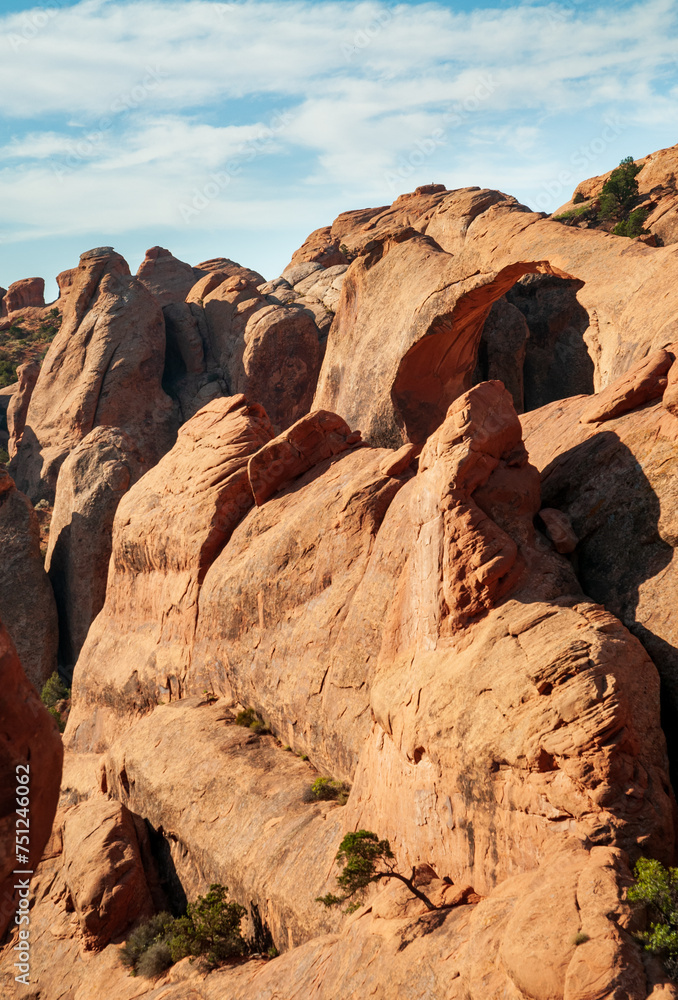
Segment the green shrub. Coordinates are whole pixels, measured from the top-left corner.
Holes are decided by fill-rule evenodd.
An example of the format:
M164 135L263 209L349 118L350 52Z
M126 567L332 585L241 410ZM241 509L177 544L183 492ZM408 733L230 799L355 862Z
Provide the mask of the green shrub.
M10 361L2 359L0 359L0 389L14 384L17 380L16 365Z
M136 970L136 975L146 978L156 978L170 968L173 963L172 957L169 945L164 941L156 941L151 944L149 948L141 954L137 963Z
M638 183L636 177L642 168L635 164L632 155L623 159L604 184L601 192L600 201L601 215L606 219L617 219L624 220L627 216L633 201L638 196Z
M122 963L131 969L133 974L137 973L139 961L142 957L154 944L164 942L171 931L174 919L169 913L163 912L154 916L134 929L130 934L120 950L120 956Z
M553 216L554 221L561 221L579 217L582 216L589 211L590 206L586 204L575 209L571 209L556 216Z
M575 205L583 202L586 200L581 192L576 192L572 200Z
M56 671L55 671L43 686L41 694L41 699L44 705L52 710L58 702L70 696L70 690L63 682Z
M650 929L638 935L647 950L660 956L663 960L667 970L673 978L678 978L678 868L666 868L657 860L642 858L636 863L634 871L636 882L628 891L629 901L645 905L647 909Z
M131 974L151 978L159 975L177 961L188 956L203 957L210 966L244 955L249 948L241 933L240 923L247 910L236 903L227 901L228 888L213 883L207 894L188 905L185 916L176 918L167 913L155 915L132 931L120 952L121 961L131 970Z
M9 461L9 457L8 452L4 449L0 447L0 464L4 464L6 465Z
M351 788L344 782L326 777L318 777L309 789L309 801L328 801L332 800L336 801L341 805L345 805Z
M242 955L247 951L247 945L241 934L240 923L246 912L245 908L234 902L227 902L228 888L213 883L207 895L188 905L186 916L176 919L168 942L173 962L188 956L203 956L211 966Z
M235 723L238 725L250 729L261 736L270 733L270 730L258 714L252 708L248 708L236 714Z
M589 935L584 932L580 931L574 935L573 939L573 943L575 947L579 946L589 941L590 939Z
M647 209L639 208L631 212L627 220L623 220L617 223L612 231L616 235L634 238L640 235L644 232L643 228L648 214Z

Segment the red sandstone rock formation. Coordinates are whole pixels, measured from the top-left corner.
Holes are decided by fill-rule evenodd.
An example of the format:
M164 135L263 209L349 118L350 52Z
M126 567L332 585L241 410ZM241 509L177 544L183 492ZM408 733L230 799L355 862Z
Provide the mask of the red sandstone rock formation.
M594 230L570 229L529 210L515 199L497 191L466 188L453 191L438 190L422 199L416 194L397 200L390 208L343 214L335 223L345 244L352 246L352 254L362 254L368 241L385 236L392 222L397 230L409 225L432 238L448 253L454 255L460 279L480 272L495 271L527 261L549 261L552 274L569 282L569 304L560 301L556 282L538 309L525 319L548 332L536 361L538 370L550 380L548 399L536 398L528 408L553 400L561 376L560 396L581 392L590 378L592 389L600 390L648 353L676 340L676 248L654 248ZM293 264L314 260L325 266L340 262L314 250L314 236L293 258ZM509 299L521 309L525 295ZM545 391L534 378L535 396ZM656 287L665 288L666 296L656 296ZM333 227L327 227L324 245Z
M644 368L648 387L661 390L661 377L654 377L667 363L660 358L660 364L641 365L594 397L579 397L554 403L523 416L522 420L529 456L542 473L543 503L566 514L578 539L574 562L584 590L620 618L642 641L660 670L665 692L664 707L672 753L678 708L678 623L673 612L678 585L676 551L678 540L678 511L673 470L678 462L678 418L670 411L671 397L643 403L648 394L636 395L637 410L627 410L633 399L629 394L629 385L641 386ZM592 424L588 418L595 410L600 422ZM677 369L675 361L668 377Z
M56 668L57 658L57 617L53 593L45 572L40 547L40 532L36 514L29 499L17 490L10 475L0 465L0 616L15 645L28 679L40 691L45 682Z
M0 855L0 934L4 936L5 931L16 915L19 899L15 886L19 877L12 872L19 867L29 870L36 868L49 837L59 796L63 751L56 725L42 705L35 690L27 678L8 633L0 622L0 675L2 682L0 701L0 769L3 791L0 809L0 828L2 832L2 851ZM28 862L18 867L15 839L17 828L17 779L29 778L30 796ZM13 969L12 980L17 973Z
M7 422L9 434L8 451L11 460L16 454L24 432L30 399L39 375L41 366L39 362L30 362L17 367L18 385L8 405L7 412Z
M540 504L537 472L529 464L509 395L498 383L484 383L458 398L419 456L417 473L389 482L375 477L389 452L363 447L320 462L256 508L231 505L239 524L213 559L200 559L218 493L205 492L195 555L190 561L161 537L162 559L148 545L169 512L191 511L195 531L196 494L177 475L182 442L127 494L119 508L107 608L95 625L76 669L75 706L68 729L72 748L89 749L101 738L111 741L102 788L167 833L185 884L200 886L191 867L191 850L244 900L260 900L280 947L307 942L264 970L254 965L214 976L209 989L266 996L291 980L308 989L307 969L335 967L353 990L365 975L365 956L378 946L388 960L377 976L376 995L405 994L418 979L411 964L399 965L402 943L421 948L429 984L443 980L474 1000L511 989L541 1000L603 985L640 999L649 992L639 949L625 931L631 917L622 900L627 861L619 848L642 849L666 858L673 833L655 670L641 646L613 616L582 598L569 565L532 526ZM434 899L459 905L440 912L431 941L424 913L393 890L373 898L340 935L320 936L325 915L311 906L336 824L342 829L375 828L390 838L402 866L425 863L488 900L469 904L440 880L428 881ZM292 794L300 765L285 769L275 742L229 727L229 701L257 707L282 740L305 750L320 770L354 780L348 806L305 814L291 803L261 828L262 848L252 832L252 808L260 824L284 786ZM184 670L183 686L228 693L227 701L209 708L194 701L161 708L135 723L140 703L123 704L131 667L145 662L144 678ZM288 882L271 892L247 856L284 850ZM201 413L181 431L194 439L180 466L200 469L221 434L198 433ZM152 658L139 644L160 617L167 621ZM103 684L117 723L98 705L92 722L84 722ZM216 792L213 762L217 753L226 760L223 793ZM187 799L179 789L187 755L194 771ZM169 682L147 702L184 693ZM177 604L180 579L189 598L182 619ZM581 930L593 946L582 953L572 939ZM158 502L161 481L181 488ZM290 772L280 787L262 776ZM108 959L102 958L89 975L105 975ZM197 611L197 629L192 640L191 604ZM448 976L451 941L455 976Z
M391 208L346 214L307 246L282 278L258 288L217 260L182 303L166 306L167 328L187 415L199 393L246 386L248 397L216 398L187 421L171 451L125 494L117 508L106 599L76 665L69 745L64 850L56 843L39 871L34 912L36 987L44 1000L98 991L118 1000L155 996L155 987L121 977L108 937L162 902L141 825L148 822L158 855L194 897L217 878L244 904L256 903L284 956L210 974L182 962L157 985L165 1000L337 997L570 1000L677 996L643 958L624 893L639 852L672 861L674 804L660 719L658 672L629 626L654 654L669 688L678 674L664 648L678 645L673 624L674 478L678 376L672 313L675 254L600 234L569 231L497 192L434 187L397 200ZM344 831L363 827L389 837L402 870L414 867L439 909L430 914L396 886L375 893L347 922L317 906L315 896L334 887L333 855ZM496 380L469 388L485 318L503 294L504 325L526 349L524 366L502 355L503 333L486 327L487 360L532 394L557 377L557 358L569 369L561 385L572 392L583 343L599 393L551 404L523 417L528 449L508 391ZM297 295L332 313L341 294L315 399L328 409L307 413L308 371L279 379L279 354L304 358ZM320 772L353 784L347 806L305 802L305 786ZM273 731L265 737L233 724L238 707L255 708ZM105 819L93 864L82 849ZM0 984L9 982L7 949L0 963ZM63 957L50 965L56 937Z
M276 431L284 430L309 411L320 368L321 354L318 327L307 311L295 305L271 305L251 282L241 277L226 277L223 272L213 272L199 281L186 298L189 305L202 307L207 329L207 355L214 359L217 371L222 373L231 393L245 393L249 399L264 406Z
M229 259L220 257L211 259L197 264L195 270L209 273L216 272L223 274L230 278L234 277L238 278L242 278L256 285L260 284L265 280L262 275L258 272Z
M117 426L128 433L150 461L154 461L168 449L176 432L177 416L161 385L164 354L164 327L159 306L141 283L130 275L125 260L107 247L83 253L77 275L67 298L62 326L45 358L29 404L21 446L12 463L17 482L34 500L54 497L58 471L69 452L97 425Z
M332 225L316 230L293 255L290 264L283 273L283 277L291 267L309 262L318 262L324 267L345 264L371 240L384 231L391 231L396 228L415 228L424 232L427 221L448 192L444 185L433 184L417 188L414 192L402 195L390 206L346 212L339 215Z
M79 694L69 720L70 739L78 746L95 748L110 741L132 714L144 712L173 692L176 697L184 687L195 628L198 594L208 567L226 543L235 525L254 502L247 474L247 459L274 435L267 417L260 405L249 406L243 396L212 401L180 429L175 447L122 498L116 513L113 531L113 548L105 606L89 632L78 663L91 665L76 671L74 683ZM92 709L92 700L103 686L111 690L111 699ZM130 607L140 630L130 629L124 620Z
M71 667L75 664L92 622L104 604L110 554L113 519L121 497L149 468L130 436L118 428L100 426L91 431L69 455L62 466L58 480L45 563L54 592L59 616L59 636L60 662Z
M63 846L63 866L61 874L83 938L85 950L101 949L124 932L136 921L152 915L154 906L143 865L139 840L146 837L143 827L123 804L101 798L93 798L66 812L60 832Z
M533 867L549 841L561 835L563 817L569 814L573 836L631 847L640 835L662 852L671 824L662 737L657 723L657 673L639 644L609 615L583 600L569 566L532 527L540 505L537 471L528 465L511 399L499 383L485 383L459 398L420 455L418 475L389 480L379 472L385 451L365 448L322 462L248 514L252 500L230 504L238 527L210 558L177 563L188 610L197 604L197 618L183 614L167 583L173 576L135 569L163 565L149 553L140 560L134 549L148 546L149 517L139 500L181 457L173 452L128 494L119 509L106 608L91 632L76 670L75 702L68 730L71 746L87 750L132 721L142 702L204 689L227 693L261 712L283 739L304 751L324 770L356 781L360 790L350 823L386 829L406 859L420 854L483 891L524 866ZM635 770L639 799L630 811L617 775ZM106 683L118 693L90 714L94 691ZM626 732L611 755L600 743L600 733ZM491 651L496 647L507 676L497 690ZM200 467L210 442L202 434L191 460ZM163 561L176 558L157 529L149 533L163 548ZM543 796L552 804L546 809L520 806ZM136 509L145 526L142 535L126 511ZM167 521L152 489L154 517ZM140 690L136 705L128 701L132 683ZM198 416L184 428L196 435ZM521 710L510 707L519 689ZM462 726L469 704L475 713Z
M146 251L145 259L140 265L136 276L154 297L162 307L174 302L183 302L191 288L195 283L200 274L190 265L174 257L169 250L156 246Z
M396 447L407 441L420 444L441 424L449 404L470 386L482 330L492 305L526 272L551 272L549 263L535 260L469 277L459 267L455 257L443 251L434 241L412 229L400 229L374 239L349 269L344 280L339 308L331 331L313 405L340 413L352 427L359 425L368 443Z
M44 279L35 277L23 279L10 284L3 301L4 307L8 315L30 307L41 307L45 306L44 297Z

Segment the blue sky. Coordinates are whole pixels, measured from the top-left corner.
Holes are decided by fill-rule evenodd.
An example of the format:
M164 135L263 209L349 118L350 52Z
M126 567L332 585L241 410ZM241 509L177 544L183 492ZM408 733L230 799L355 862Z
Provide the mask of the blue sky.
M605 4L580 1L397 3L295 0L245 0L221 4L206 0L84 0L78 3L47 0L39 6L0 0L0 286L32 274L45 277L52 294L56 272L75 265L81 252L99 244L115 245L135 271L147 247L159 243L189 262L225 255L275 277L307 234L347 209L389 203L399 194L435 180L453 188L472 184L500 188L535 208L550 211L567 200L578 180L614 167L624 155L638 156L678 142L678 6L676 0Z

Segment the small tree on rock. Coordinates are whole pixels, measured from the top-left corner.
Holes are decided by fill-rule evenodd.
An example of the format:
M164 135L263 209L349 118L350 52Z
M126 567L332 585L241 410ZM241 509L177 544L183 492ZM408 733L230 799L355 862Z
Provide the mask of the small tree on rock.
M608 219L626 219L634 200L638 195L638 182L636 178L642 167L635 164L632 156L628 156L621 161L618 167L614 169L603 186L600 198L600 207L603 218Z
M675 979L678 975L678 868L666 868L657 860L639 858L634 871L636 882L628 891L628 901L644 904L647 908L649 920L649 930L638 935L648 951L660 955L670 975Z
M344 892L340 895L328 894L323 897L316 897L318 901L329 907L342 904L351 900L345 912L349 913L355 911L361 904L369 885L384 879L394 878L402 882L414 896L423 901L429 910L437 909L423 892L415 886L413 881L414 871L409 878L396 870L395 858L388 840L379 838L377 834L370 831L360 830L353 833L347 833L342 841L335 859L343 869L337 880L338 885Z

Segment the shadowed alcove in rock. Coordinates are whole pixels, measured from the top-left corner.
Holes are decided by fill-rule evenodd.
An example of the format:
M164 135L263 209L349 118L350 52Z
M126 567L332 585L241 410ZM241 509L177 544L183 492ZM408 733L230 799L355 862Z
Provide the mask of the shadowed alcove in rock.
M581 280L552 274L530 273L521 277L492 308L483 329L473 383L495 378L502 380L512 394L518 412L531 411L556 400L594 392L594 363L588 351L584 336L589 326L589 315L577 299L577 292L584 284Z
M642 643L658 668L661 680L662 725L667 739L673 783L678 780L678 631L675 627L673 609L665 606L675 594L675 570L674 546L662 536L660 500L635 456L613 431L603 429L586 441L557 456L542 472L542 504L567 514L580 541L571 559L584 593L616 615ZM643 588L651 579L653 588Z

